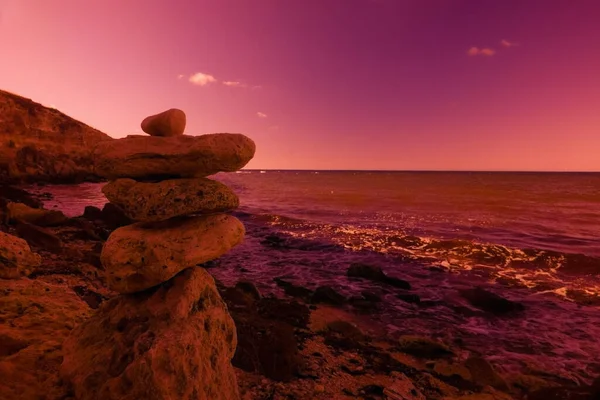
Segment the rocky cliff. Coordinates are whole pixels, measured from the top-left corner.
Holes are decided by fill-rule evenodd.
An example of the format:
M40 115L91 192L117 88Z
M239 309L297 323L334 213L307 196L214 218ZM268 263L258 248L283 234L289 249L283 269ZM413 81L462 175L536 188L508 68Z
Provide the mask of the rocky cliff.
M58 111L17 95L0 90L0 183L33 182L77 182L96 179L92 154L98 142L112 140L109 136L74 119Z

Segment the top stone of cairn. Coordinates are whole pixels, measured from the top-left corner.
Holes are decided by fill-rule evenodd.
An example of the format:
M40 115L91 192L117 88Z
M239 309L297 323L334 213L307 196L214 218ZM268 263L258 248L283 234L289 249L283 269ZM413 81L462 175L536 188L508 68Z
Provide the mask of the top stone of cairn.
M186 124L186 115L181 109L170 109L161 113L147 117L142 121L141 126L142 130L151 136L167 137L183 135Z

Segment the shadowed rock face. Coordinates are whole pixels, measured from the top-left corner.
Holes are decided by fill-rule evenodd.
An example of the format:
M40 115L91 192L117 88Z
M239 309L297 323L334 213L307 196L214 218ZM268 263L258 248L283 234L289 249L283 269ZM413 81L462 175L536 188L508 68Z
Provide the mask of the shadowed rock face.
M239 199L231 189L219 182L202 178L188 179L168 180L154 183L147 183L137 182L131 179L119 179L111 182L103 187L102 191L110 202L119 206L131 219L141 221L154 221L165 220L169 218L197 213L204 214L227 211L237 208L239 204Z
M171 280L153 290L114 298L103 305L94 316L75 329L63 345L65 355L61 371L64 378L70 383L78 400L129 400L146 399L150 400L177 399L187 400L208 399L239 399L235 374L231 362L237 341L234 323L217 291L212 277L201 268L191 268L184 271Z
M165 137L182 135L185 129L186 123L186 115L182 110L176 109L170 109L161 113L147 117L142 121L141 126L142 130L152 136L160 136Z
M239 134L218 133L199 136L184 136L166 137L136 136L99 143L95 153L96 171L102 176L109 179L128 178L139 180L159 180L171 178L185 178L202 177L214 174L218 172L232 172L242 168L251 160L255 152L255 143L246 136Z
M121 293L130 293L140 291L157 285L168 280L182 270L217 258L242 241L245 232L243 224L235 217L221 214L187 218L183 217L166 221L150 223L139 223L120 228L113 232L103 247L101 260L106 270L107 282L110 288Z
M0 231L0 279L14 279L18 278L22 275L27 275L35 268L41 264L41 257L37 254L32 252L27 242L20 238Z
M45 182L77 182L97 179L94 169L92 153L99 142L112 139L107 135L71 118L57 110L45 107L28 99L0 90L0 182L13 183L26 181Z

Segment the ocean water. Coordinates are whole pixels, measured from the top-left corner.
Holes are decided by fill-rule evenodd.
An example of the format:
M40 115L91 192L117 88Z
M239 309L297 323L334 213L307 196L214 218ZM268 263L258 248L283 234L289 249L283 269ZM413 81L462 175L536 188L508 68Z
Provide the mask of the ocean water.
M388 172L265 171L242 171L212 177L230 186L240 196L241 206L237 213L247 227L246 241L221 259L219 267L210 272L227 285L242 279L253 281L265 293L282 294L272 278L279 277L310 288L329 284L347 296L356 296L366 289L384 298L379 310L368 315L386 327L389 335L418 334L433 336L489 358L504 372L541 371L574 382L588 381L599 374L600 328L600 174L586 173ZM72 216L80 215L86 205L102 206L106 201L101 192L102 183L84 185L32 187L34 191L53 194L45 206L58 208ZM460 289L480 286L525 305L525 314L512 318L494 318L473 308L458 294ZM389 274L409 281L421 299L420 305L406 303L397 297L398 289L348 278L345 272L351 262L364 262L379 265ZM283 238L287 244L281 248L268 246L264 238L274 235Z

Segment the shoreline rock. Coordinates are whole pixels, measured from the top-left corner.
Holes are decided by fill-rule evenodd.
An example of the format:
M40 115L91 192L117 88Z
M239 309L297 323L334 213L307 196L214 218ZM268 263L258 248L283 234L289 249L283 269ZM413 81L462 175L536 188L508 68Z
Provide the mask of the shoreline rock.
M152 136L163 137L167 137L183 135L186 124L186 115L181 109L170 109L161 113L146 117L141 124L141 129L146 133Z

